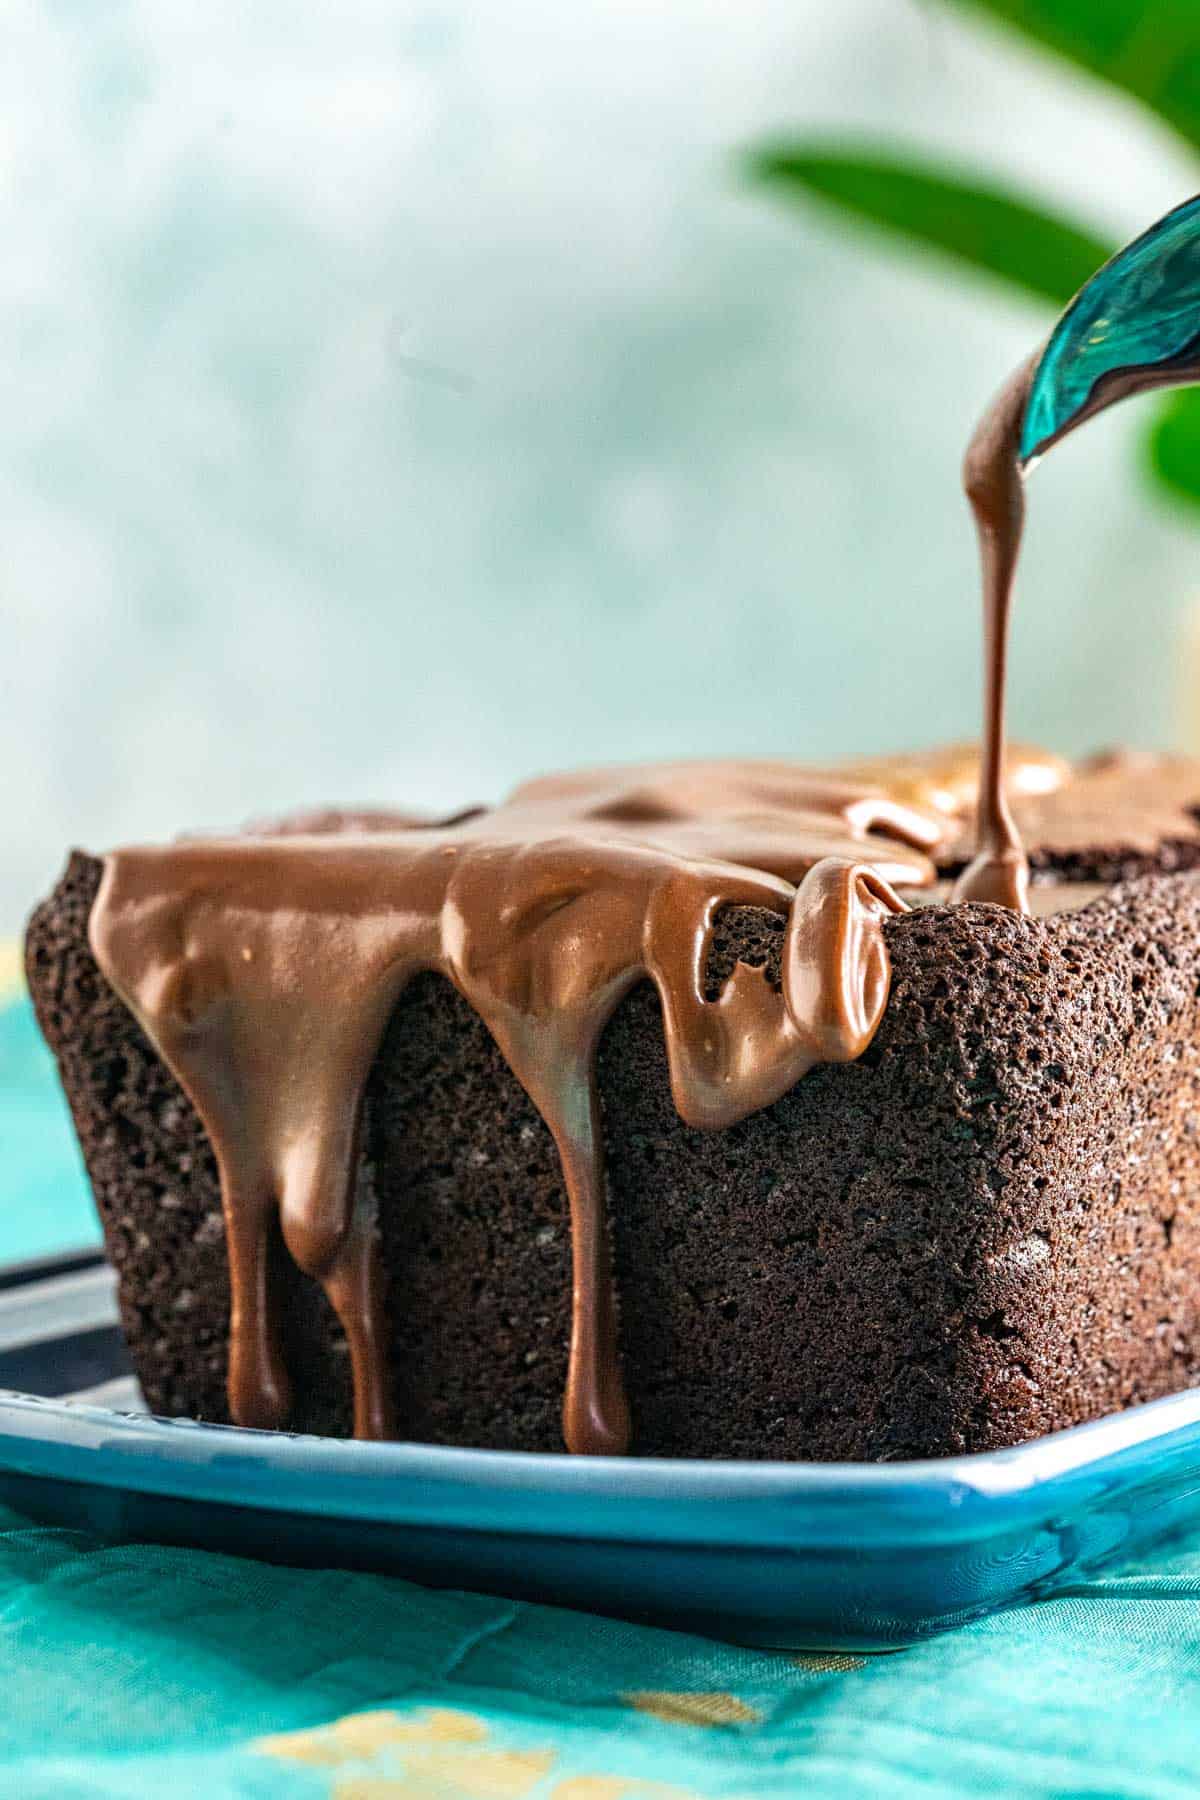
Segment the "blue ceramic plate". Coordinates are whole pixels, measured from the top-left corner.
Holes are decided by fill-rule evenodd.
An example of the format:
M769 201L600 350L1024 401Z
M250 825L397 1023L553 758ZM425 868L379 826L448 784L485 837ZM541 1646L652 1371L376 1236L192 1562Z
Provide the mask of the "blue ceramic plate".
M0 1274L0 1497L33 1516L118 1537L183 1542L289 1562L379 1568L434 1584L487 1590L664 1623L753 1643L794 1647L884 1648L904 1644L1009 1604L1045 1595L1087 1568L1165 1535L1200 1516L1200 1391L1189 1392L1003 1453L887 1466L572 1458L321 1440L156 1419L142 1414L115 1324L112 1274L93 1253Z

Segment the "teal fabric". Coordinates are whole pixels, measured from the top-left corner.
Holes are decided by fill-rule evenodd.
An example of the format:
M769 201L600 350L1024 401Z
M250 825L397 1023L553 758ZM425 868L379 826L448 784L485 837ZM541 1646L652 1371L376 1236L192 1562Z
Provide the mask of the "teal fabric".
M941 1796L1194 1796L1200 1727L1200 1548L1184 1546L1078 1586L1064 1597L990 1619L908 1652L865 1659L751 1652L685 1636L341 1571L294 1571L184 1550L107 1545L89 1536L42 1528L0 1510L0 1794L46 1800L85 1796L328 1796L330 1800L522 1800L680 1800L686 1796L936 1797ZM0 1094L0 1258L79 1238L78 1199L44 1060L34 1054L5 1060ZM28 1019L2 1026L6 1046L24 1042Z
M1138 1571L1083 1585L1072 1596L995 1618L917 1649L830 1669L647 1629L334 1571L290 1571L206 1555L133 1546L118 1548L0 1518L0 1792L41 1800L76 1795L385 1796L533 1795L539 1800L652 1800L654 1794L860 1796L1195 1796L1200 1717L1200 1552L1161 1558ZM328 1731L330 1723L384 1710L395 1719ZM438 1714L453 1714L458 1737L439 1737Z
M0 1264L23 1260L98 1241L100 1234L67 1110L48 1054L26 999L5 1003L0 979Z

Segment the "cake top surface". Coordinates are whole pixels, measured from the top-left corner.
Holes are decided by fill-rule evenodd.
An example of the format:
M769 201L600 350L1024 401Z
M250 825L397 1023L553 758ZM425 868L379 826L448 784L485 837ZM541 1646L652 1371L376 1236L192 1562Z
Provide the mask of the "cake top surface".
M639 845L689 860L733 863L796 882L823 856L849 856L869 862L885 878L903 887L931 885L938 869L965 863L973 845L981 753L975 744L959 744L808 765L783 759L716 759L605 766L544 775L521 784L496 808L474 807L443 819L387 809L319 809L252 824L230 841L242 844L261 838L447 833L460 843L539 841L551 834L581 842ZM1195 844L1200 850L1200 758L1119 748L1071 761L1048 751L1017 743L1006 752L1005 786L1024 839L1044 865L1118 851L1149 857L1166 844Z
M387 810L320 810L252 826L238 838L450 831L462 842L537 840L554 833L574 840L644 846L689 860L729 862L796 882L823 856L848 856L868 862L886 879L905 888L931 885L938 870L965 864L973 847L981 752L971 743L822 763L805 764L779 759L694 760L609 766L545 775L521 784L497 809L473 808L443 820ZM1125 749L1104 750L1073 763L1051 752L1018 743L1007 752L1005 786L1023 838L1042 867L1085 862L1091 854L1152 858L1166 845L1200 845L1200 758Z

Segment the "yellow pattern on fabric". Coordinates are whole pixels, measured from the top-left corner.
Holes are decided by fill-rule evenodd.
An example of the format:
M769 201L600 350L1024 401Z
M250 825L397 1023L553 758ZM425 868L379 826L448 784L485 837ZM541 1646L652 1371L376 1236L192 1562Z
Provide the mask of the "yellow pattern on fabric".
M807 1672L848 1672L866 1667L867 1657L844 1652L797 1652L789 1654L787 1659L794 1667Z
M250 1747L259 1754L337 1771L330 1800L461 1800L526 1800L552 1772L559 1752L550 1747L503 1749L485 1747L491 1733L485 1720L473 1714L450 1709L425 1709L408 1715L386 1709L352 1714L318 1727L259 1738ZM566 1776L554 1784L546 1800L699 1800L690 1790L635 1778L597 1773ZM673 1695L647 1698L726 1703L720 1720L691 1718L688 1723L729 1723L728 1705L741 1709L738 1720L750 1712L730 1695Z
M451 1778L450 1783L436 1776L428 1780L424 1774L407 1773L397 1777L377 1776L352 1777L336 1786L334 1800L469 1800L476 1790L463 1788ZM619 1776L580 1775L555 1783L546 1800L701 1800L693 1791L657 1782Z
M407 1717L389 1710L360 1712L316 1728L261 1738L252 1746L257 1752L313 1765L334 1767L350 1762L366 1760L394 1746L450 1743L475 1744L485 1741L489 1731L484 1721L473 1715L448 1709L433 1709Z
M583 1775L569 1778L555 1786L550 1800L629 1800L634 1790L632 1783L621 1777Z
M551 1770L557 1754L552 1750L470 1750L450 1748L416 1750L403 1757L403 1773L396 1776L349 1776L336 1782L332 1800L371 1800L390 1793L438 1795L439 1800L522 1800Z
M729 1692L693 1692L643 1691L626 1694L623 1698L634 1708L667 1723L704 1727L711 1727L761 1723L762 1714Z

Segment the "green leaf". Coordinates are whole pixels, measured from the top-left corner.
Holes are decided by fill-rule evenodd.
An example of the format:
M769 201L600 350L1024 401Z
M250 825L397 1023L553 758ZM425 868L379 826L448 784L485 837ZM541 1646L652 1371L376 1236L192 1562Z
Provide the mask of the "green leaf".
M1193 507L1200 507L1200 390L1189 389L1173 394L1160 411L1152 426L1148 441L1148 458L1151 471L1176 499L1181 499Z
M789 196L813 195L903 236L938 249L1043 299L1064 305L1112 252L1109 245L1098 237L996 186L947 171L918 165L868 147L800 142L766 145L751 152L747 166L751 177Z
M1124 92L1134 96L1179 132L1194 147L1200 148L1200 7L1195 0L948 0L956 9L995 18Z

